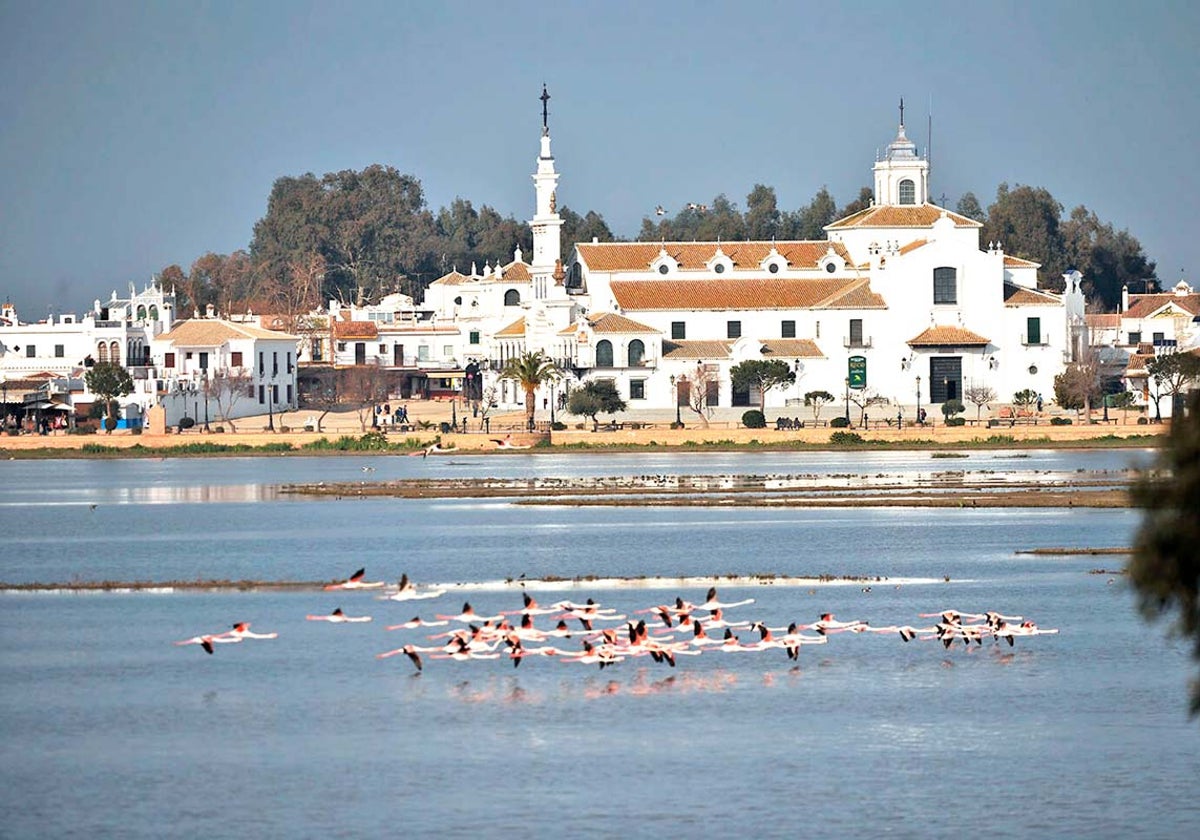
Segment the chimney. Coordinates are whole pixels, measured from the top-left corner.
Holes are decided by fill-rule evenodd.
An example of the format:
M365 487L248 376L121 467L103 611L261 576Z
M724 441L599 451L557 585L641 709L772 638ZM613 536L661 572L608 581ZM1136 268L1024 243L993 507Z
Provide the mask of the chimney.
M1129 293L1127 285L1123 285L1122 288L1120 310L1122 313L1127 311L1129 307Z

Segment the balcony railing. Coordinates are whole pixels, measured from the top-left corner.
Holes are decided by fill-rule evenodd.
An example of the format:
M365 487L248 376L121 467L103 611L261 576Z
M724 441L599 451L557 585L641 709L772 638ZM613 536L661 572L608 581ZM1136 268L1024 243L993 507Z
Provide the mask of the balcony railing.
M1047 335L1043 333L1043 334L1032 336L1032 337L1026 334L1022 334L1021 339L1021 344L1025 346L1046 346L1050 343Z
M859 338L849 337L845 337L842 345L846 348L855 348L868 349L872 347L872 336L864 336Z

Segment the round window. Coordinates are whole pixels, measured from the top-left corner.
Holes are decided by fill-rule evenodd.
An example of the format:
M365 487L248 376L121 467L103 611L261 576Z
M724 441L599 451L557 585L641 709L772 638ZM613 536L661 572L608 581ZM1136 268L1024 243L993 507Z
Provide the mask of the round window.
M825 269L827 273L834 273L836 270L836 264L832 262L826 263Z
M715 273L719 274L724 273L725 269L725 265L720 263L719 263L714 266Z
M777 274L779 271L779 263L771 263L768 267L768 271L773 274Z
M1036 365L1030 365L1029 370L1030 375L1035 375L1038 373L1038 369Z
M666 264L661 264L658 269L659 273L664 275L669 272L669 266Z
M459 296L454 299L454 304L457 305L462 305L462 298L463 297Z

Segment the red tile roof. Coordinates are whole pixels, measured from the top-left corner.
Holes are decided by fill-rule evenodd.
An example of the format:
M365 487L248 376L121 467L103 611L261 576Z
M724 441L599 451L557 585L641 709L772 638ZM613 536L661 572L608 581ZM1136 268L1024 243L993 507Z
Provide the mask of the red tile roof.
M525 318L521 317L496 333L495 334L496 337L517 337L526 335L525 324Z
M1128 318L1145 318L1169 304L1173 304L1194 316L1200 314L1200 294L1177 295L1173 293L1157 293L1155 294L1138 294L1129 296L1129 307L1123 315Z
M961 327L936 325L928 328L917 336L909 340L908 344L913 347L922 346L985 346L990 343L988 339Z
M924 227L930 227L944 214L954 222L956 227L981 228L982 223L931 204L922 205L878 205L870 207L828 225L825 229Z
M792 358L825 358L815 341L808 339L766 339L761 342L764 349L763 357L771 357L787 359Z
M1050 293L1039 291L1015 283L1005 282L1004 287L1004 296L1005 304L1009 306L1026 305L1061 305L1061 298Z
M581 243L576 246L579 255L590 270L607 272L618 271L648 271L652 262L664 251L678 263L681 270L707 270L707 263L715 256L718 249L733 261L735 270L755 269L770 255L772 248L788 262L790 268L817 269L819 260L831 249L849 264L850 258L843 244L823 241L789 241L781 242L759 241L717 242Z
M855 306L884 307L885 303L880 296L870 292L867 280L855 278L830 278L810 279L759 277L751 278L692 280L685 279L613 281L610 287L620 307L629 312L656 310L748 310L817 308Z
M378 337L378 331L376 323L371 321L336 321L333 325L333 333L336 339L373 339Z
M733 342L725 341L678 340L680 341L663 340L663 359L684 360L695 360L728 358Z
M1036 262L1005 254L1003 260L1004 266L1008 268L1038 268L1041 264Z

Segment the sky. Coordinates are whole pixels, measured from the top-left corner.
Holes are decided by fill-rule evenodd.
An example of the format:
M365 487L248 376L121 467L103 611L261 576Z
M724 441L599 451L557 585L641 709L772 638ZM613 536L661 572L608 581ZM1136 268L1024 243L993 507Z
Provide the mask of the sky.
M871 183L871 164L896 133L898 100L905 97L908 134L925 151L932 114L932 195L952 207L965 191L974 191L986 209L1001 182L1046 187L1068 211L1080 203L1139 238L1165 286L1193 277L1200 262L1197 145L1200 129L1199 4L1187 2L822 2L392 2L275 2L0 0L0 271L0 292L26 321L83 310L176 262L186 269L201 254L247 248L276 178L385 164L419 178L434 212L459 196L522 219L531 218L543 82L548 86L560 206L601 213L618 236L633 237L658 204L672 212L724 193L741 208L756 182L774 187L783 210L805 206L823 185L844 205Z

